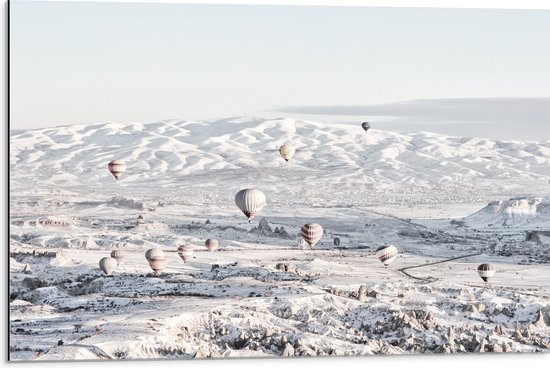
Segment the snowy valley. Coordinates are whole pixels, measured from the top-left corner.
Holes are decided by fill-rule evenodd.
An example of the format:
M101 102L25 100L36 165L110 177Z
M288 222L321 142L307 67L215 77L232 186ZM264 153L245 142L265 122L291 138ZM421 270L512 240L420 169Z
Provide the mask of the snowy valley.
M293 119L232 118L201 122L169 120L157 123L107 123L10 132L10 360L265 357L281 356L483 352L550 352L550 141L529 142L446 136L427 132L400 133L376 129L365 131L358 124L324 123ZM243 188L259 188L265 195L268 203L250 224L235 204L234 195ZM324 235L312 250L299 245L301 226L316 222L324 227ZM164 250L168 262L160 276L152 273L143 254L152 247ZM97 264L113 250L122 250L125 255L111 277L104 276ZM395 244L400 253L387 269L374 254L383 243ZM106 166L113 159L123 160L128 166L120 181L115 181ZM475 271L480 263L492 263L498 271L486 285ZM277 151L284 144L293 144L297 154L287 163ZM193 258L185 263L175 249L184 243L193 247ZM205 239L217 239L220 247L211 253L204 245Z

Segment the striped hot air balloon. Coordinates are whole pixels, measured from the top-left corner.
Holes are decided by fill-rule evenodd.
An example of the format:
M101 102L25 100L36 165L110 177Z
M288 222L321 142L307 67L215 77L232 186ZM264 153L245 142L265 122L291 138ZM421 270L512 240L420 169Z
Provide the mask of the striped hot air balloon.
M190 260L192 258L193 254L193 247L187 244L183 245L180 245L177 250L178 254L183 261L186 262Z
M293 156L295 153L295 148L287 143L279 148L279 152L282 157L288 162Z
M166 266L167 260L164 258L154 258L156 259L151 259L149 262L149 264L151 268L155 273L156 274L158 274L164 270Z
M255 188L249 189L244 189L238 192L235 197L235 202L239 209L246 215L250 222L255 216L259 211L261 211L266 204L266 198L263 192Z
M376 255L381 262L387 267L388 265L394 261L398 253L398 251L396 247L392 245L388 244L385 244L381 246L376 250Z
M106 276L110 276L116 267L117 266L117 262L114 258L110 257L103 257L99 262L99 266Z
M113 250L110 255L110 256L116 260L118 265L119 265L121 261L123 258L123 251L121 250Z
M494 274L496 270L495 267L491 264L482 264L478 266L477 270L479 275L483 280L483 281L487 283L491 277L493 277Z
M205 241L205 245L209 251L213 252L214 251L218 248L218 241L215 239L208 239Z
M312 249L318 241L322 238L323 234L323 230L322 226L316 223L309 223L301 226L301 235L303 239L307 242Z
M115 178L117 181L126 170L126 163L120 160L113 160L108 164L108 168L111 173Z

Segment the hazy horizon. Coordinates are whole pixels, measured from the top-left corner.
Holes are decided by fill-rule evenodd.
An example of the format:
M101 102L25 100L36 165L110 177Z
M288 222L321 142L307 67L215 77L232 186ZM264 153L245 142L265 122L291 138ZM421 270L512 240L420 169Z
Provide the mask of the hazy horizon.
M455 9L261 5L229 5L134 3L38 2L18 1L10 3L10 130L117 121L209 120L234 116L289 117L327 122L360 122L368 119L380 129L405 130L425 130L454 135L474 135L500 139L546 140L550 138L550 85L546 82L550 63L550 44L543 39L550 32L550 10Z

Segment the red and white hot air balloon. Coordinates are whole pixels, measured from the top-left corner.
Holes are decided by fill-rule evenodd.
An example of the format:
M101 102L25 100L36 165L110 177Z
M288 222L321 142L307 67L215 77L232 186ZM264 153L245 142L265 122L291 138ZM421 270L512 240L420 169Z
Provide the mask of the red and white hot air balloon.
M183 261L186 262L190 260L192 258L193 254L193 247L187 244L183 244L185 245L180 245L177 250L178 254Z
M157 258L149 261L149 264L152 270L157 274L158 274L163 271L166 267L167 260L164 258Z
M381 246L376 250L376 255L381 262L387 267L388 265L394 261L397 256L398 252L397 248L394 246L389 244L385 244Z
M213 252L214 251L218 248L218 241L215 239L208 239L205 241L205 245L209 251Z
M301 226L301 236L312 249L318 241L322 238L323 234L323 230L322 226L316 223L309 223Z
M124 161L118 160L113 160L108 164L108 168L111 173L115 178L117 180L119 180L121 176L126 170L126 164Z
M164 270L166 266L167 261L165 257L164 253L161 249L155 248L151 248L145 252L145 256L152 270L157 274Z

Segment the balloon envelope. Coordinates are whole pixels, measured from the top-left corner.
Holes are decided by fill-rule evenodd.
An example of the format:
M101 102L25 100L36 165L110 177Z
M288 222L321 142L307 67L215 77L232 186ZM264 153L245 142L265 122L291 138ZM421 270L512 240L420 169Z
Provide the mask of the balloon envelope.
M126 163L120 160L114 160L110 162L109 161L108 168L117 181L121 176L126 170Z
M215 239L208 239L205 241L205 245L209 251L213 252L214 251L218 248L218 241Z
M366 131L368 131L369 128L370 130L370 124L367 122L363 122L362 124L362 128Z
M295 153L295 150L293 146L285 144L279 148L279 152L282 157L287 161L289 161L290 157L291 159Z
M186 262L192 258L193 252L193 247L190 246L190 245L184 244L186 245L180 245L177 250L178 253L181 258L184 262Z
M158 258L156 259L151 259L149 262L149 264L152 270L156 273L158 273L164 270L166 266L167 260L164 258Z
M120 264L120 262L123 258L123 251L121 250L113 250L110 255L113 258L117 261L117 264Z
M151 248L145 252L145 258L149 261L155 259L164 259L165 257L164 253L161 249L155 248Z
M322 226L316 223L309 223L301 226L301 235L304 240L313 248L316 243L322 238L323 234L323 230Z
M496 268L491 264L480 264L477 269L479 275L486 283L493 276L496 270Z
M397 248L395 246L388 244L384 244L377 249L376 254L376 255L379 259L384 265L385 266L387 266L394 261L397 256L398 252Z
M99 266L101 270L106 274L104 275L110 276L118 264L118 263L115 258L109 257L103 257L99 262Z
M255 188L249 189L244 189L238 192L235 197L235 202L239 209L249 218L249 222L253 219L258 212L266 205L266 198L263 192Z

